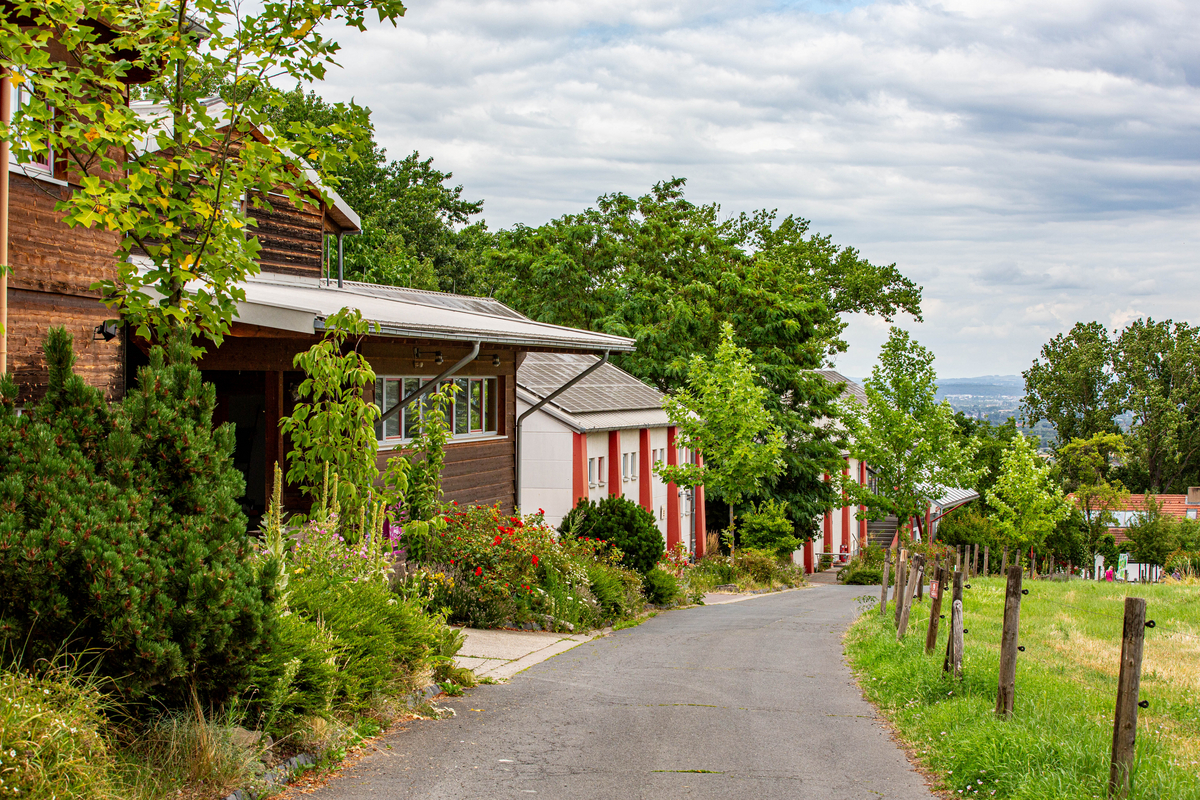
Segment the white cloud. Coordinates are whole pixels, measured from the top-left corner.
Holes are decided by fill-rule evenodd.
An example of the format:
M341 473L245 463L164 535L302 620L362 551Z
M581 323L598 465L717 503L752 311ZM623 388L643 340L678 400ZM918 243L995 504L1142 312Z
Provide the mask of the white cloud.
M333 100L354 97L372 107L380 139L396 157L416 148L453 172L471 197L483 197L489 224L536 223L583 207L604 191L642 192L658 179L686 175L692 200L721 202L728 212L768 206L809 218L815 229L923 282L927 299L924 325L903 323L936 352L944 375L1004 374L1025 368L1046 339L1080 319L1124 320L1132 295L1145 313L1185 320L1197 290L1200 97L1200 32L1193 4L1171 0L957 1L858 4L613 1L432 0L414 4L400 24L344 37L343 65L320 90ZM839 367L851 374L866 374L887 328L878 321L855 319Z

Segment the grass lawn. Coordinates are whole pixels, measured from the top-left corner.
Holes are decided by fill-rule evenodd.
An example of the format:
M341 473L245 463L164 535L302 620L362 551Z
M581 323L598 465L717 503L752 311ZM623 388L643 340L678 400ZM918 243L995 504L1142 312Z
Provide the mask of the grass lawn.
M897 644L890 604L886 620L879 616L877 602L852 627L846 638L847 653L867 696L892 720L904 741L954 795L1005 798L1105 798L1108 779L1125 594L1147 598L1147 618L1157 622L1146 634L1140 697L1150 705L1139 712L1133 799L1200 798L1200 586L1155 586L1025 580L1020 622L1020 643L1027 649L1018 656L1014 718L1005 722L994 717L1005 585L1000 578L974 578L964 593L964 677L955 683L942 674L949 618L947 601L935 656L923 654L930 602L914 603L907 640Z

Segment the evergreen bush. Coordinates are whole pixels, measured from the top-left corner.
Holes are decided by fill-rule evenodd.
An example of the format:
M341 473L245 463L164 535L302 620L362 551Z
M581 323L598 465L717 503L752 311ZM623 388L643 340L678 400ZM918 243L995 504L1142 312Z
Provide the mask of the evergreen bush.
M596 503L583 498L563 519L560 528L562 534L582 538L605 541L623 552L623 564L645 576L651 571L665 551L664 542L653 515L637 504L622 497L607 497Z
M184 336L151 351L150 365L139 370L138 383L121 405L110 410L99 392L73 373L72 337L62 328L52 329L45 346L50 382L44 399L28 415L15 414L15 388L8 378L0 386L0 639L10 652L23 650L27 662L64 652L89 653L128 700L152 693L165 705L180 705L190 687L215 700L245 686L249 667L271 640L273 566L257 574L250 564L246 522L237 501L245 486L232 464L233 426L212 429L214 389L202 383Z
M646 573L644 579L645 592L648 601L656 605L670 605L674 603L681 597L681 593L678 581L673 575L661 569L655 568Z
M770 500L766 500L741 517L739 531L741 543L745 547L771 551L782 559L801 547L802 542L794 534L794 525L786 514L786 504Z

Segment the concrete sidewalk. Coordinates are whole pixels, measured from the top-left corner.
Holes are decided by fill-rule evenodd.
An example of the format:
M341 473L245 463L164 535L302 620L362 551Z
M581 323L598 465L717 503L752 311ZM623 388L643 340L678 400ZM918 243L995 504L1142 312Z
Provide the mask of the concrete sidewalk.
M593 639L605 635L606 631L595 631L587 633L568 635L550 632L475 629L462 628L467 641L455 659L456 665L472 670L478 678L488 677L498 680L508 679L527 668Z

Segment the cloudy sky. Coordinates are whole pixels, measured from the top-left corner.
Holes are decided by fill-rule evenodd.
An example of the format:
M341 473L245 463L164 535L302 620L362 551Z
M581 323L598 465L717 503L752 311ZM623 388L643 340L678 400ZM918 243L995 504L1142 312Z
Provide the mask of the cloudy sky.
M803 216L819 231L881 263L894 263L925 288L925 322L900 321L938 355L938 372L947 377L1016 373L1028 366L1042 343L1078 320L1098 319L1114 327L1142 315L1199 322L1200 274L1200 4L1175 0L977 0L735 2L651 0L413 0L398 27L382 26L343 37L342 68L318 89L330 100L356 99L372 108L379 139L395 158L416 149L453 173L471 198L484 198L488 225L535 224L583 208L604 192L641 193L661 178L684 176L693 202L719 202L728 213L765 207ZM867 374L887 330L882 320L853 319L839 369L851 375Z

